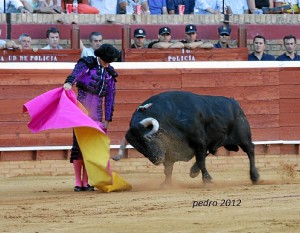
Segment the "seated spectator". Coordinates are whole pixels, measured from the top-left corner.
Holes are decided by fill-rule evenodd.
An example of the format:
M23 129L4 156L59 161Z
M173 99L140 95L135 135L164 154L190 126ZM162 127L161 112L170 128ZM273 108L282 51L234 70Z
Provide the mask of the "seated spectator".
M174 48L184 48L184 47L183 43L179 42L176 42L172 43L171 40L171 31L169 27L163 27L159 29L158 38L158 40L156 41L151 42L148 46L148 48L157 48L161 49Z
M29 34L25 33L22 33L19 37L19 41L22 47L22 49L31 49L31 40L32 40Z
M42 48L43 49L53 49L57 50L59 49L63 49L63 48L60 44L59 46L60 37L60 33L58 29L56 28L49 28L46 33L46 37L47 39L48 45Z
M37 0L26 0L29 5L30 5L31 9L31 11L29 12L33 13L35 9L36 10L39 6L40 7L41 4L45 4L45 1Z
M187 24L185 28L185 35L186 39L181 41L184 45L184 48L188 49L205 48L212 48L214 47L213 44L209 43L204 43L203 41L199 40L197 40L197 28L196 26L192 24Z
M145 30L141 28L138 28L134 30L134 42L131 46L131 48L141 49L143 48L147 48L145 44L146 38L146 32Z
M22 33L19 37L19 42L21 46L21 49L24 50L30 50L34 51L34 52L38 50L38 48L32 48L31 42L32 44L32 39L30 35L26 33Z
M21 48L21 46L14 43L16 42L10 40L4 41L6 40L0 40L0 50L7 49L16 50L20 50Z
M286 52L283 54L279 56L278 56L276 60L281 61L300 61L300 54L299 56L296 52L296 48L297 44L296 37L293 35L288 35L283 38L283 41Z
M5 47L6 41L1 39L0 40L0 49L6 49L6 45ZM2 32L2 31L0 28L0 37Z
M62 13L63 11L62 7L60 2L59 4L57 0L50 1L52 0L23 0L29 3L33 13L38 13L53 14Z
M252 14L263 14L263 12L262 8L265 7L273 8L274 7L274 3L273 0L248 0L248 5L249 9Z
M228 14L247 14L249 13L249 9L248 5L247 0L225 0L224 5L225 3L226 9Z
M5 40L0 40L0 49L5 49L16 50L20 50L22 49L20 45L17 45L14 41L10 40L4 41Z
M24 0L6 0L5 3L5 8L4 5L4 0L0 5L0 13L31 13L32 11L30 4L29 4Z
M5 49L5 46L4 46L6 43L6 41L1 39L0 40L0 49ZM1 29L0 31L1 33Z
M231 39L230 35L231 33L231 29L229 25L223 25L218 28L219 40L214 46L216 48L231 48L231 45L230 47L229 43Z
M57 0L46 0L47 5L50 6L57 6L62 4L57 2L59 1ZM42 1L46 1L44 0L39 0ZM33 0L36 1L38 0Z
M279 7L279 8L283 6L289 6L292 8L288 10L285 10L282 8L283 13L299 13L299 9L300 1L298 0L275 0L274 3L275 3L275 7Z
M98 9L95 7L90 6L89 4L89 0L78 0L78 14L98 14L100 13Z
M221 13L223 10L223 0L195 0L194 14L221 14Z
M136 14L136 7L137 5L141 5L143 14L150 14L149 6L148 5L148 1L146 0L119 0L118 8L117 13L120 14L128 14L133 15L131 14Z
M1 39L0 40L0 49L6 49L6 41ZM0 28L0 37L2 32L2 31Z
M21 46L20 46L14 43L16 42L10 40L6 40L8 41L2 40L0 38L0 50L6 49L15 50L20 50L21 48ZM1 29L0 31L0 36L1 34Z
M29 12L27 12L25 13L31 12L29 13L33 13L33 9L29 2L29 0L21 0L19 1L23 4L24 8Z
M86 47L84 46L82 41L80 40L81 57L88 56L92 56L97 57L94 55L94 51L99 48L103 43L103 37L101 33L97 32L92 32L89 37L89 42L91 46L92 47Z
M14 41L10 40L4 40L0 39L0 50L7 49L13 49L17 50L21 49L21 46L17 45ZM2 33L2 32L1 28L0 31L0 37Z
M94 7L98 9L100 14L117 14L117 10L118 0L107 0L103 1L95 0L90 0L90 6Z
M264 52L266 48L266 39L262 35L258 35L253 38L253 48L254 52L248 55L248 61L274 61L275 59L276 58L272 55L267 54Z
M193 14L194 12L195 0L167 0L167 9L169 14L179 14L178 7L179 5L183 5L185 6L184 10L184 14Z
M151 15L168 14L167 9L167 7L166 0L148 0L148 2L150 13Z

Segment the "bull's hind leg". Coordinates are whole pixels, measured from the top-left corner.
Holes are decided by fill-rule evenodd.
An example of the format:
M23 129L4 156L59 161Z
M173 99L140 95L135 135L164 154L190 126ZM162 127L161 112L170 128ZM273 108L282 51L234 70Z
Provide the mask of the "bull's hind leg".
M248 155L250 166L250 178L253 184L257 183L257 182L259 179L259 174L256 168L255 163L254 145L252 142L247 143L249 144L244 144L240 145L240 146L243 150Z

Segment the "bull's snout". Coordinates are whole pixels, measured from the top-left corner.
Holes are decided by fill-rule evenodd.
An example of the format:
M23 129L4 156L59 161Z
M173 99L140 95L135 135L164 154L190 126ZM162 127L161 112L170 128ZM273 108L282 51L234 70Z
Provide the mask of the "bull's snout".
M147 158L155 165L159 165L164 162L164 156L160 156L160 157L155 156L155 157L152 156Z

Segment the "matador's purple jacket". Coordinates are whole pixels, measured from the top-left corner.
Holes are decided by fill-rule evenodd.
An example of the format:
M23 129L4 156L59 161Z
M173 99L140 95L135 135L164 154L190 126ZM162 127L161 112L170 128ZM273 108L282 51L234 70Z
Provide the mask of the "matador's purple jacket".
M100 67L100 65L95 57L89 56L91 57L84 57L79 60L71 74L66 79L65 83L71 83L72 85L76 83L78 90L78 101L82 103L87 110L90 116L93 120L102 122L103 112L103 97L105 100L104 104L105 108L105 121L112 121L112 119L114 108L114 102L116 90L116 80L117 74L112 66L110 66L107 68Z

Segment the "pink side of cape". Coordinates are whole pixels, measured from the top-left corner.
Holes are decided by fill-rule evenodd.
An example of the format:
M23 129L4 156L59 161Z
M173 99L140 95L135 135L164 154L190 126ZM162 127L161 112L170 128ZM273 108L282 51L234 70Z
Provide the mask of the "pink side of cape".
M105 134L105 133L100 126L83 112L77 105L77 101L75 93L71 90L66 91L61 87L49 91L43 94L24 104L23 109L24 112L28 111L31 118L31 120L28 125L29 129L34 133L45 130L52 129L70 128L81 127L91 127L97 129Z

